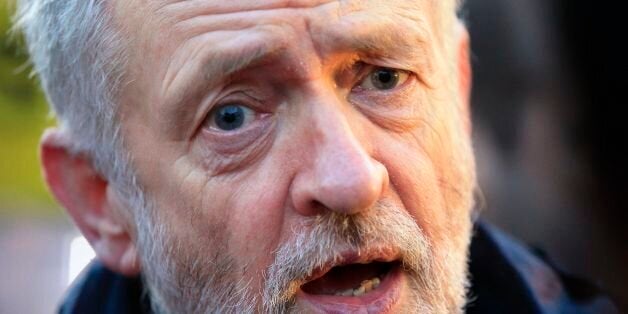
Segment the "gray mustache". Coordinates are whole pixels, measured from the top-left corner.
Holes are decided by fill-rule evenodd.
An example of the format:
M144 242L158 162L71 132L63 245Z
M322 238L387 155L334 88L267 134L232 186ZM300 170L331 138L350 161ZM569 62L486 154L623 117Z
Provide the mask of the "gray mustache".
M398 251L405 271L417 278L425 278L424 274L428 271L432 254L427 238L411 216L403 209L389 202L381 201L369 210L359 214L349 216L330 211L327 214L308 218L304 223L293 230L293 237L277 249L274 262L267 270L265 274L266 281L263 302L267 313L287 312L294 305L295 295L299 288L314 271L330 263L336 265L342 257L342 253L347 251L364 252L377 248L384 248Z

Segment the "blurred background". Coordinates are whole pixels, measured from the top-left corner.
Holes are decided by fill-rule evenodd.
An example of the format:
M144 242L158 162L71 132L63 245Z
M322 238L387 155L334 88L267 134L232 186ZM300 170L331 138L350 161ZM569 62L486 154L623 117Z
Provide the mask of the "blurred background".
M626 38L619 3L598 5L582 0L469 0L464 13L472 38L474 73L473 109L475 126L474 132L480 182L484 195L483 217L532 246L542 248L561 268L602 285L625 312L628 308L628 203L628 169L626 159L627 117L623 111L627 57L621 47ZM54 119L49 116L44 97L32 78L19 38L9 39L11 1L0 0L0 313L52 313L67 286L93 256L89 247L46 191L39 171L37 151L38 138L45 127L54 125Z

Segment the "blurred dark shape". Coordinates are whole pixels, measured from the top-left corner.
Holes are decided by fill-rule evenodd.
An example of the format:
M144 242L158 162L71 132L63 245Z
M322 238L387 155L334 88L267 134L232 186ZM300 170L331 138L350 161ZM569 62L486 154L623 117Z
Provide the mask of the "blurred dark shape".
M628 310L628 231L624 226L627 220L628 170L625 159L626 135L625 116L620 113L622 83L626 81L627 57L620 47L626 39L626 27L621 24L619 3L598 5L580 0L469 0L465 14L471 33L474 61L474 86L473 105L480 183L486 196L485 217L529 243L542 247L564 268L600 284L608 289L621 308Z
M594 194L589 196L591 203L595 204L598 214L605 215L610 226L609 232L614 232L614 236L624 240L624 251L628 254L628 233L625 227L628 216L628 181L628 168L625 156L628 145L626 123L628 117L621 106L626 104L626 90L628 63L628 57L623 45L628 37L626 33L625 16L619 16L626 11L621 9L618 4L591 5L588 1L571 1L561 0L559 7L565 38L565 48L570 67L574 69L575 79L573 92L578 95L580 110L574 129L572 141L585 153L596 176L591 187Z

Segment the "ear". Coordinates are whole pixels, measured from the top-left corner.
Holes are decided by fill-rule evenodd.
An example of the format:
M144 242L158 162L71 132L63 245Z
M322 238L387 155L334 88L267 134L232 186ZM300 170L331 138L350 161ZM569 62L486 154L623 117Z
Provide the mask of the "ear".
M85 237L94 249L99 260L108 268L115 272L129 276L139 275L140 269L139 261L136 248L131 236L134 232L132 221L129 221L128 209L123 206L116 193L108 183L93 167L88 157L80 154L73 154L70 150L70 138L64 133L56 129L50 129L45 132L40 145L41 160L45 181L56 198L67 211Z
M463 121L465 130L470 136L472 129L470 108L470 104L472 81L472 70L470 62L470 40L468 32L462 21L458 21L456 26L457 56L458 84Z

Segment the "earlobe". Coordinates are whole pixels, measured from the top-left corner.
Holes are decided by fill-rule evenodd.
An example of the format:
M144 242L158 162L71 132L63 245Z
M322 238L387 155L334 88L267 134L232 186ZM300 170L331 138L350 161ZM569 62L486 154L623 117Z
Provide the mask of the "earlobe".
M133 223L133 218L130 213L130 209L126 207L120 198L117 192L108 184L106 196L106 211L114 218L116 222L107 234L106 247L113 251L109 255L111 259L109 264L114 265L109 267L124 275L131 276L137 275L141 270L138 253L135 245L136 233Z
M457 51L458 85L462 111L462 115L464 120L464 128L467 133L471 135L472 128L471 123L470 108L472 80L472 70L470 60L470 40L468 32L464 24L460 20L457 24Z
M50 129L45 132L40 145L41 160L45 180L51 191L59 202L67 211L90 244L94 249L99 259L111 270L128 276L137 275L140 270L135 245L131 236L130 226L134 225L119 213L128 209L122 207L123 202L117 201L107 181L93 167L88 156L73 153L70 149L70 139L68 135L56 129Z

